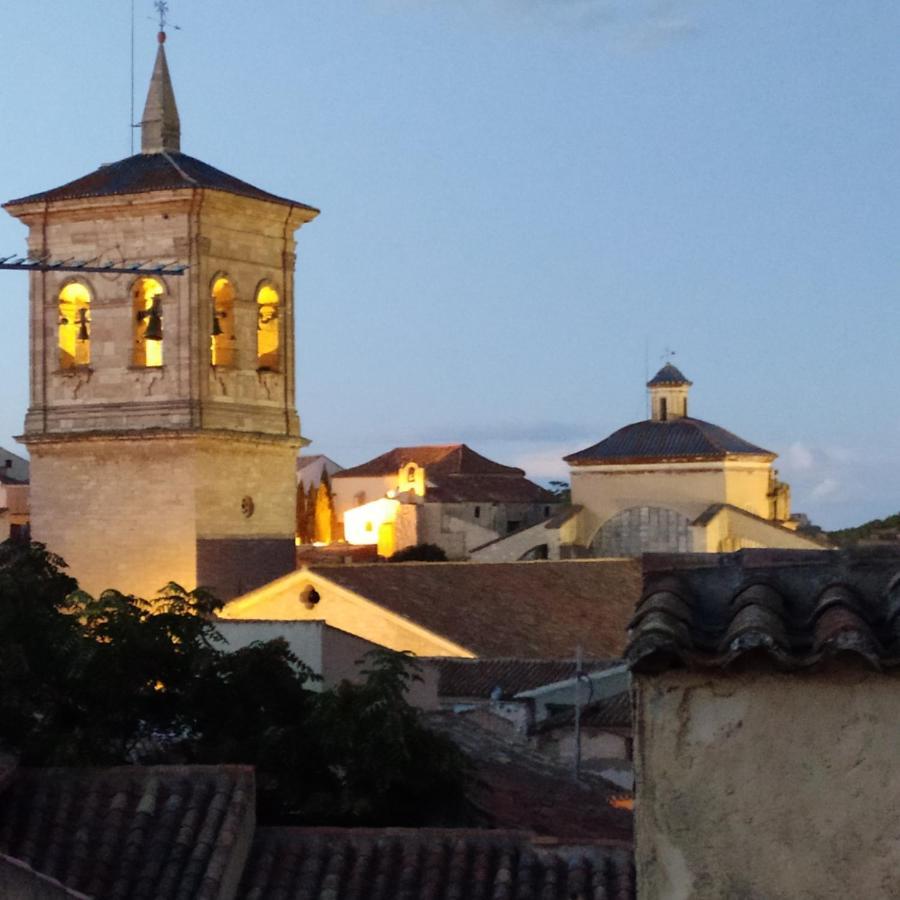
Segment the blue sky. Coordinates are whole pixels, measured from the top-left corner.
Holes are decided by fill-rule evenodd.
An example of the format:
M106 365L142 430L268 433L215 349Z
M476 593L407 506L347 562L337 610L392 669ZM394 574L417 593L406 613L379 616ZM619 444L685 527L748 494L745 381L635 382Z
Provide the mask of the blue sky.
M461 441L543 479L565 474L560 458L645 415L644 381L668 347L693 382L692 412L780 453L779 472L793 485L794 507L830 528L900 511L900 423L898 395L900 200L900 4L893 0L458 0L264 0L173 0L169 58L182 120L184 151L268 189L321 207L323 215L301 231L297 280L299 411L312 448L350 466L398 444ZM129 153L129 0L32 0L4 6L0 63L0 195L6 199L55 186ZM12 447L27 405L27 279L1 272L3 374L0 443ZM137 0L137 107L141 110L155 48L150 0ZM24 227L7 216L0 217L0 256L24 249Z

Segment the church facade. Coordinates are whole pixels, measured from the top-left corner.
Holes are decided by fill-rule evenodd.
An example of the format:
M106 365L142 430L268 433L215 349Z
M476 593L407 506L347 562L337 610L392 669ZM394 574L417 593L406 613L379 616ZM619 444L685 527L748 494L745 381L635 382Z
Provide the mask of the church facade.
M594 445L564 457L570 468L572 510L550 523L476 551L472 558L481 561L519 559L536 553L550 557L635 557L647 552L728 552L747 547L822 549L822 545L797 531L797 523L790 515L790 488L778 479L774 464L777 455L720 427L688 415L691 382L669 362L648 383L651 418L625 426Z
M318 215L316 208L268 193L181 152L180 125L162 34L143 117L141 152L60 187L9 202L4 208L28 227L28 257L33 260L74 260L95 271L84 275L76 266L45 267L30 274L30 401L23 438L31 457L31 535L64 558L84 589L96 593L108 587L151 597L170 579L188 588L205 585L226 599L294 569L295 461L302 440L295 401L294 304L295 231ZM101 270L109 259L118 260L116 275Z

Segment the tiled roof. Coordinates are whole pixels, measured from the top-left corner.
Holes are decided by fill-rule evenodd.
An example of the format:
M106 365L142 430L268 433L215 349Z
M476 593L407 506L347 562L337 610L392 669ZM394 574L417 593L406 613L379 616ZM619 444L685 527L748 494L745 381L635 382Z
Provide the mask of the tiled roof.
M238 878L254 825L254 776L250 767L127 767L108 769L18 769L0 802L0 852L20 860L37 871L91 897L160 900L168 898L219 898L227 882Z
M620 658L624 649L626 627L640 595L640 566L634 559L491 563L406 563L310 567L312 572L466 648L478 656L559 659L572 655L580 644L587 658Z
M438 475L433 477L426 469L429 485L426 492L426 501L432 502L517 503L533 503L554 504L558 502L556 497L548 490L521 476L497 475Z
M689 386L692 384L677 367L670 363L666 363L647 384L647 387L667 385L685 385Z
M676 667L723 668L749 661L773 668L792 670L807 669L841 656L878 669L900 667L900 553L897 549L863 548L855 550L744 550L731 554L645 555L643 597L632 622L627 657L635 671L650 672Z
M241 889L244 900L435 900L610 900L632 900L635 895L633 863L630 852L623 849L596 845L575 846L536 844L526 834L515 832L462 830L272 829L259 829Z
M0 896L9 900L92 900L89 896L74 890L56 880L35 871L24 862L0 853Z
M341 543L321 546L306 544L297 545L296 556L298 566L309 565L344 565L348 560L353 563L377 563L379 559L377 545L353 545Z
M524 470L496 463L477 453L464 444L449 444L406 447L397 447L367 462L335 474L332 478L369 477L396 474L402 466L411 462L425 468L427 477L442 475L491 475L524 476Z
M581 710L580 719L581 725L587 727L630 729L632 723L630 695L628 691L623 691L613 696L602 698L584 705ZM546 718L537 725L534 730L540 732L570 727L574 720L574 707L569 707Z
M697 419L683 417L666 421L646 420L625 426L595 445L566 456L565 461L573 465L587 465L595 463L707 459L722 459L734 455L748 455L774 458L775 454L750 443L720 427Z
M500 689L501 698L508 699L521 692L573 678L577 670L577 663L573 660L520 659L516 658L486 659L464 659L437 657L426 661L438 669L438 695L445 697L490 699L496 689ZM621 664L621 659L587 661L583 662L583 670L589 672Z
M632 835L632 816L630 810L618 807L621 799L631 799L631 792L608 780L596 771L583 770L578 781L573 780L571 766L550 757L504 730L497 730L497 717L477 709L459 713L444 711L426 714L428 726L451 738L464 752L473 766L467 797L471 806L480 811L483 822L491 827L528 830L537 834L572 840L598 839L630 842ZM494 719L493 728L482 725L485 716Z
M200 188L217 190L245 197L317 211L312 207L267 192L186 154L173 152L167 153L138 154L101 167L94 172L56 188L7 202L5 208L33 202L50 202L74 199L143 193L155 191Z

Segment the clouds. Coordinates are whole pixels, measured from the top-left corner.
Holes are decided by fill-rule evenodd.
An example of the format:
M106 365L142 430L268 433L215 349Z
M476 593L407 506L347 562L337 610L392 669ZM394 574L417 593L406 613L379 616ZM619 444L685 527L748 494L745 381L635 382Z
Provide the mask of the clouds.
M827 529L854 526L873 518L886 516L900 510L900 473L894 463L900 454L900 435L881 434L869 436L860 435L858 444L817 444L807 441L796 441L787 447L778 461L781 477L791 485L793 511L806 513L818 524Z
M470 20L498 20L506 23L588 33L604 32L620 48L633 51L652 50L695 35L700 29L701 10L709 0L381 0L389 11L398 12L428 9L466 11Z

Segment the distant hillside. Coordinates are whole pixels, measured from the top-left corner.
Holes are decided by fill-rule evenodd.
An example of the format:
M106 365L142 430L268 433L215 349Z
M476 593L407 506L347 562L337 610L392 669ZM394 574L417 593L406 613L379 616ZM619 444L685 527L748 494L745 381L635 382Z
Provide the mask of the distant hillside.
M840 546L847 546L863 542L888 542L895 541L900 542L900 512L883 519L875 519L858 526L834 531L828 533L829 538Z

